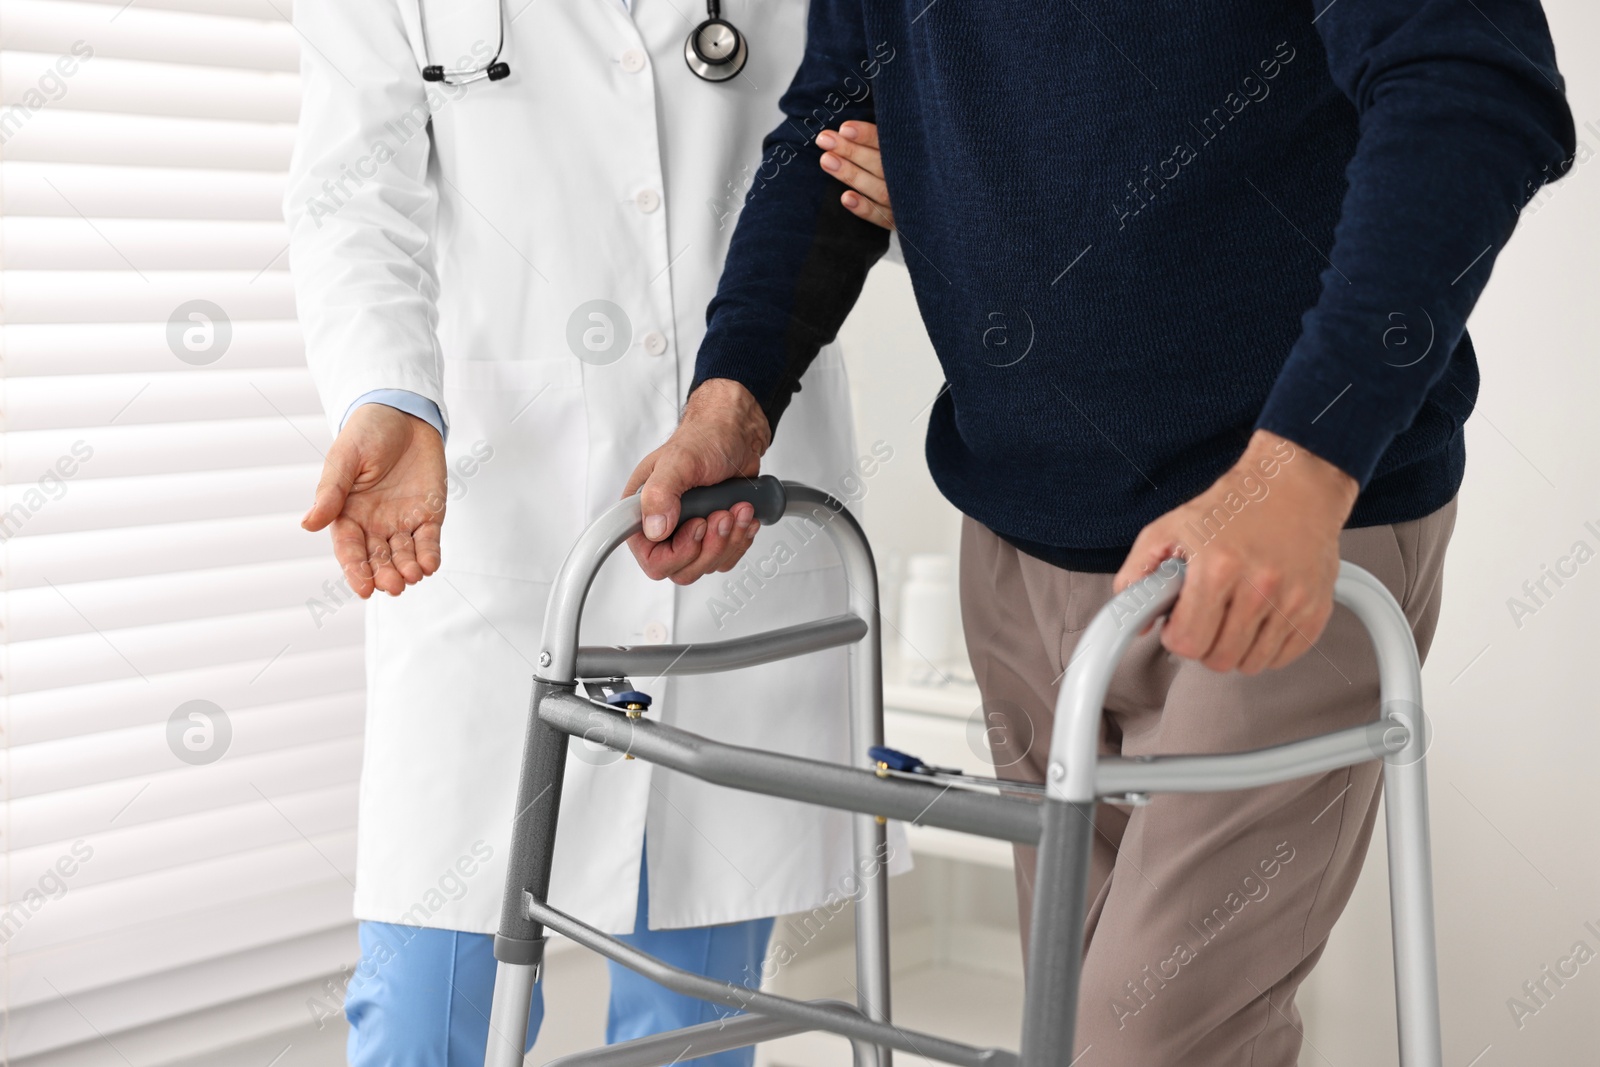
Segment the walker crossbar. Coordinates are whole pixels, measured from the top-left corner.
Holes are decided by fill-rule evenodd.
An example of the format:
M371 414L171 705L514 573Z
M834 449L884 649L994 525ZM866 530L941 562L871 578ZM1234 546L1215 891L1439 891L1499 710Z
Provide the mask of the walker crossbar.
M1267 785L1380 758L1384 759L1401 1067L1441 1067L1424 760L1427 745L1417 656L1406 618L1382 584L1361 569L1343 564L1334 595L1369 629L1378 658L1381 710L1378 722L1250 752L1125 758L1098 756L1099 725L1111 673L1134 638L1175 603L1185 568L1174 560L1110 600L1086 630L1059 692L1044 798L993 795L873 773L864 753L882 741L881 673L875 571L861 528L838 501L811 488L766 478L738 480L685 496L684 519L750 500L765 524L796 514L826 530L841 556L850 593L849 614L711 645L579 650L576 640L584 597L601 563L641 524L637 497L617 503L581 536L554 582L534 690L496 953L498 962L486 1067L520 1067L528 1004L541 965L546 926L680 993L743 1009L750 1014L716 1025L715 1037L703 1025L562 1059L563 1067L650 1067L807 1030L829 1031L851 1038L857 1067L890 1067L891 1048L973 1067L1064 1067L1072 1061L1088 870L1096 799L1129 794L1224 791ZM723 786L852 811L858 870L866 871L856 913L858 1008L795 1000L680 971L550 906L546 900L567 743L572 736ZM880 816L1039 846L1020 1056L904 1031L889 1022L886 868ZM575 682L635 674L684 674L735 668L848 644L851 652L851 741L857 767L732 746L577 696Z
M810 1023L772 1018L756 1014L742 1014L728 1017L666 1033L660 1033L566 1055L549 1062L545 1067L655 1067L663 1063L674 1063L814 1030ZM855 1011L853 1007L841 1001L819 1000L808 1003L815 1005L830 1005L846 1011Z
M1038 843L1040 803L1036 800L950 789L931 779L926 782L880 777L872 771L717 742L667 724L629 717L619 710L592 702L569 692L555 692L540 702L539 717L564 733L718 785L856 812L1026 844Z
M578 679L601 679L633 676L651 678L669 674L680 675L719 672L771 662L860 641L868 633L868 623L854 614L843 614L828 619L791 626L754 635L717 642L606 647L583 646L579 649L576 674Z
M1311 775L1402 752L1411 737L1408 727L1388 719L1258 750L1229 754L1155 756L1143 758L1101 757L1097 760L1096 787L1097 797L1115 797L1133 793L1193 793L1255 788Z
M529 896L523 901L531 917L578 943L676 992L770 1018L805 1023L805 1029L825 1031L965 1067L1015 1067L1016 1055L1003 1049L977 1048L931 1035L863 1018L858 1010L832 1002L807 1002L779 996L678 969Z
M1032 798L950 789L937 774L920 780L904 777L882 777L873 772L719 742L666 724L631 718L620 710L564 691L550 694L540 704L540 718L565 733L711 783L750 792L813 803L826 796L826 806L1025 844L1037 844L1040 837L1039 802ZM1099 796L1151 793L1209 792L1273 784L1386 756L1403 749L1410 731L1394 722L1377 722L1311 738L1243 753L1194 756L1160 756L1141 759L1102 757L1098 762Z

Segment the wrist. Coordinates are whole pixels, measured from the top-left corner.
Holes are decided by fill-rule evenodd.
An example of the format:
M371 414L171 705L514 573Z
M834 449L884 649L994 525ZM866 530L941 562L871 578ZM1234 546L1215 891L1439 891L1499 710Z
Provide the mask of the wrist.
M758 459L770 448L772 433L767 417L752 393L742 384L732 379L712 378L701 382L690 395L684 409L681 424L712 424L726 433L731 433Z
M1240 475L1259 476L1273 468L1285 483L1302 489L1327 503L1341 525L1348 517L1359 495L1360 486L1356 479L1341 468L1309 450L1271 431L1258 429L1253 433L1248 446L1233 470Z

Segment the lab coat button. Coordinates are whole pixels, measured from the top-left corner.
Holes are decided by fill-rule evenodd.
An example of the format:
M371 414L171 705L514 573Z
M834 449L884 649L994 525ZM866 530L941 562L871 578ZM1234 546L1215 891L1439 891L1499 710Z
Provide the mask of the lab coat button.
M661 332L652 330L645 334L642 340L643 347L647 353L653 356L663 355L667 348L667 340Z
M648 623L645 627L643 633L645 643L652 644L666 643L668 636L667 627L662 622L657 621Z
M647 214L655 212L660 207L660 195L652 189L645 189L638 192L635 197L635 203L639 211Z
M643 51L636 49L629 49L620 55L620 65L625 72L636 73L643 69L646 63L646 57Z

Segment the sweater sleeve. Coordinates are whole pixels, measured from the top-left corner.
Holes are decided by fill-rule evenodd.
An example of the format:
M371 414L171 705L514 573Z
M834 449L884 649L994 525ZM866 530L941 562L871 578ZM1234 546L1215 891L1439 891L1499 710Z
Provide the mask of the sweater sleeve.
M1256 423L1329 460L1366 485L1391 440L1410 425L1462 339L1466 321L1523 207L1543 183L1564 173L1575 152L1575 134L1547 25L1537 0L1318 0L1318 26L1334 82L1358 110L1360 140L1346 171L1348 186L1318 301L1302 318L1302 329Z
M763 158L743 204L716 295L708 307L708 330L698 352L693 388L710 378L728 378L742 383L760 403L773 430L800 384L800 379L822 346L832 341L859 295L868 271L888 246L889 232L850 213L839 201L844 185L821 168L815 136L848 120L874 121L873 80L895 54L888 42L872 44L865 39L861 0L811 0L807 44L802 63L779 105L786 118L764 141Z

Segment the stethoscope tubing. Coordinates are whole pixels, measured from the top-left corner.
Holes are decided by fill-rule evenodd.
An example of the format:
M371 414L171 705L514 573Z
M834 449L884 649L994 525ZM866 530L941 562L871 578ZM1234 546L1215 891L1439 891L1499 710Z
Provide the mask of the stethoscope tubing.
M702 80L716 82L729 80L741 73L748 57L747 39L732 23L722 18L720 0L707 0L707 18L691 31L685 42L685 61L691 71ZM429 52L423 2L418 0L418 16L424 64L423 75L425 80L455 86L464 85L484 80L497 81L510 76L510 66L499 59L504 49L506 33L504 0L495 0L499 29L499 39L493 55L483 66L455 69L433 64ZM724 56L709 56L700 46L701 37L707 30L724 26L732 36L733 45Z

